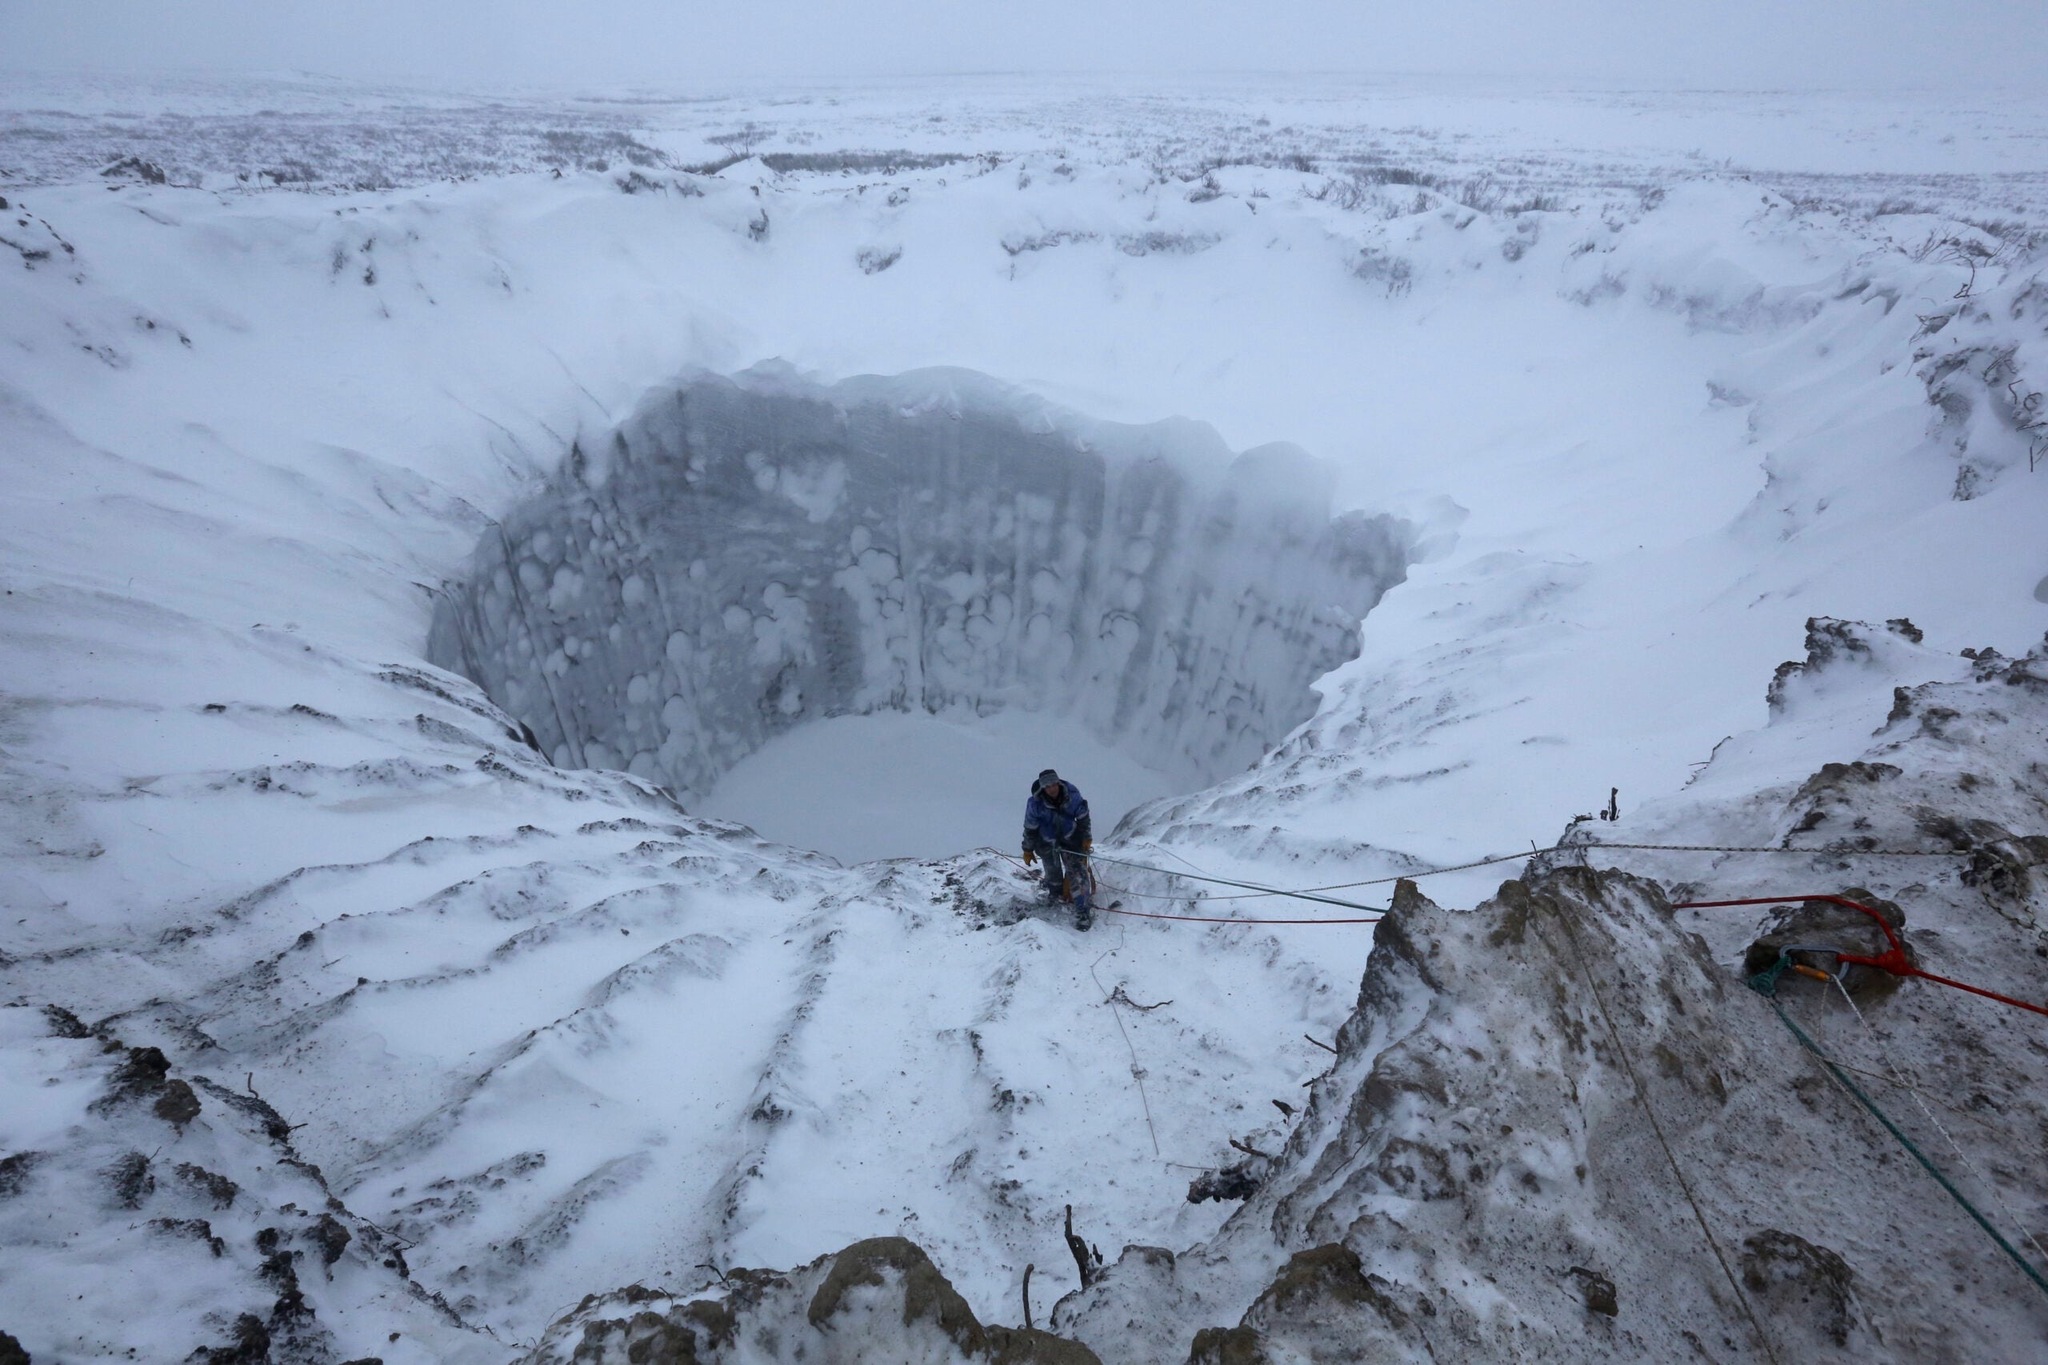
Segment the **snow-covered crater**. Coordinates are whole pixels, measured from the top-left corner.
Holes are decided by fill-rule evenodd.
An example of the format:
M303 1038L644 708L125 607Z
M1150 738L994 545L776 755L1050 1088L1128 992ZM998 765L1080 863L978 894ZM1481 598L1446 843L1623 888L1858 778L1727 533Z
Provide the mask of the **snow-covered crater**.
M1079 723L1104 744L1189 787L1209 783L1254 761L1314 711L1313 680L1357 654L1358 622L1405 574L1415 540L1409 524L1387 515L1332 514L1327 475L1299 449L1276 444L1234 455L1210 427L1183 419L1138 426L1089 421L965 371L939 370L821 386L775 366L733 377L699 376L654 395L600 443L576 447L544 488L482 537L467 577L440 599L428 656L477 680L561 765L624 768L695 798L769 739L818 719L889 712L986 717L1010 709Z

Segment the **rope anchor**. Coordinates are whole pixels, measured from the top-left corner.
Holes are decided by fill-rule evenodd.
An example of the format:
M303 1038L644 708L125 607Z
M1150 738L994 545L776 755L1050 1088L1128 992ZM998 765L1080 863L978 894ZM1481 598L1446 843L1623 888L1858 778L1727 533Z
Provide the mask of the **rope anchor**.
M1883 952L1873 955L1850 953L1829 946L1787 950L1833 954L1840 964L1860 965L1884 971L1896 976L1923 979L2048 1017L2048 1006L2039 1005L1923 970L1911 961L1902 942L1888 921L1875 908L1844 897L1826 894L1784 896L1676 903L1671 909L1696 909L1785 904L1789 902L1825 902L1857 910L1874 920L1888 944ZM1783 966L1771 970L1771 979L1774 984Z

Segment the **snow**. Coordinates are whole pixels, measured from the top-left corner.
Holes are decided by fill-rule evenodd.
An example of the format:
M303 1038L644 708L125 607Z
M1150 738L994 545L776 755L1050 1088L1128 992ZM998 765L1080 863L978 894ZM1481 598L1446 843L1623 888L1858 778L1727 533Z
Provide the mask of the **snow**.
M1025 792L1037 772L1048 765L1068 774L1087 796L1095 826L1107 835L1130 809L1174 790L1173 781L1106 747L1081 725L1055 717L1007 711L986 717L886 713L821 720L781 734L728 770L699 804L702 813L748 825L769 839L826 853L846 863L878 858L938 858L986 845L1009 851L1018 841Z
M790 1266L877 1232L915 1236L984 1316L1009 1311L1027 1261L1056 1294L1065 1203L1091 1238L1189 1248L1226 1212L1181 1201L1189 1177L1271 1142L1350 1011L1372 931L1106 920L1084 939L1054 911L1015 916L1026 883L976 846L1010 847L1029 776L1050 762L1089 792L1104 843L1117 806L1142 804L1120 847L1134 861L1288 886L1358 880L1542 844L1620 786L1624 825L1681 840L1756 823L1774 788L1861 751L1891 689L1950 677L1963 645L2021 653L2048 628L2048 472L2030 471L2025 395L2048 389L2038 270L2044 101L1385 89L1248 84L1162 94L944 84L602 109L532 95L518 114L388 90L10 85L0 178L0 770L0 990L11 1004L57 1004L234 1092L248 1077L349 1212L408 1241L409 1272L473 1326L448 1325L357 1246L319 1308L344 1359L426 1331L439 1358L507 1359L583 1293L637 1283L687 1293L709 1263ZM601 573L588 502L633 471L606 452L696 382L755 383L764 362L812 396L851 382L899 396L932 366L1059 431L1161 442L1195 498L1229 493L1233 454L1293 442L1327 469L1251 460L1237 484L1312 509L1287 534L1160 540L1178 585L1128 613L1156 639L1265 642L1192 671L1272 700L1257 722L1173 699L1173 671L1126 694L1115 669L1076 670L1058 706L1028 709L1002 671L892 643L845 682L845 713L754 706L842 589L784 572L683 603L695 648L736 623L729 657L670 650L654 574ZM0 1238L0 1322L40 1359L88 1354L56 1283L77 1276L111 1342L178 1359L266 1302L250 1274L174 1301L128 1291L176 1260L130 1224L195 1216L169 1181L148 1210L105 1211L97 1163L131 1148L276 1175L277 1160L209 1090L191 1127L86 1110L106 1068L8 1010L1 1052L10 1103L0 1146L69 1151L5 1218L77 1214L90 1233L70 1261ZM1296 650L1241 585L1312 579L1290 555L1335 515L1396 516L1414 532L1405 578ZM494 554L547 569L531 586L578 647L534 649L498 610L493 696L429 662L429 631ZM867 566L857 466L746 460L738 507ZM709 162L708 136L753 118L773 128L769 156L902 149L967 158L899 169L687 171L584 148L550 168L545 131L612 134ZM1916 621L1928 638L1767 708L1764 687L1815 615ZM522 740L514 682L579 701L542 743L594 742L623 772L553 767ZM288 1172L221 1223L242 1265L259 1224L325 1205L310 1180ZM1155 910L1271 911L1125 869L1116 892ZM662 591L767 563L772 546L664 558ZM944 566L866 580L972 601L997 587ZM1093 635L1128 584L1105 571L1062 587ZM916 532L970 548L987 534L960 490ZM870 772L914 797L875 830L849 826ZM1668 806L1718 743L1765 727L1695 792L1729 804ZM1477 903L1513 865L1430 881L1443 906ZM125 152L167 158L168 186L97 174ZM1244 1268L1202 1313L1231 1321L1264 1281ZM939 693L876 689L938 659ZM292 157L311 168L303 192L261 187ZM1069 524L1098 553L1099 504ZM680 483L627 506L682 508ZM1934 245L1978 242L1977 268Z

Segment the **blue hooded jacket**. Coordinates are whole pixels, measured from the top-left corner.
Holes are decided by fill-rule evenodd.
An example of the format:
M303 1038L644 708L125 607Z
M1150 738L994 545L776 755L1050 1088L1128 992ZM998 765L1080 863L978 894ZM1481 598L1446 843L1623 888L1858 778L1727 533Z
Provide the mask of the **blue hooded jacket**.
M1024 821L1023 842L1027 849L1045 845L1078 850L1093 837L1087 802L1073 782L1061 779L1062 798L1056 806L1046 800L1035 785L1027 802Z

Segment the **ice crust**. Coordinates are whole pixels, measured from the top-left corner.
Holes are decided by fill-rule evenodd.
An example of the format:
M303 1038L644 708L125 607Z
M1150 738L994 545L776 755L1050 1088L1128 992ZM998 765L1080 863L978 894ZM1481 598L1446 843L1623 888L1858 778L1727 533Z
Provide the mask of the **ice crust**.
M1184 420L1134 426L1087 421L967 372L939 370L818 386L779 366L731 377L700 375L658 394L589 451L577 446L545 488L481 538L468 577L439 600L428 657L477 681L563 766L620 767L694 797L768 739L813 719L891 711L986 715L1010 707L1068 717L1139 762L1195 786L1247 766L1315 710L1312 680L1357 654L1358 622L1405 573L1412 528L1393 517L1330 513L1329 476L1299 449L1272 444L1233 457L1212 428Z

